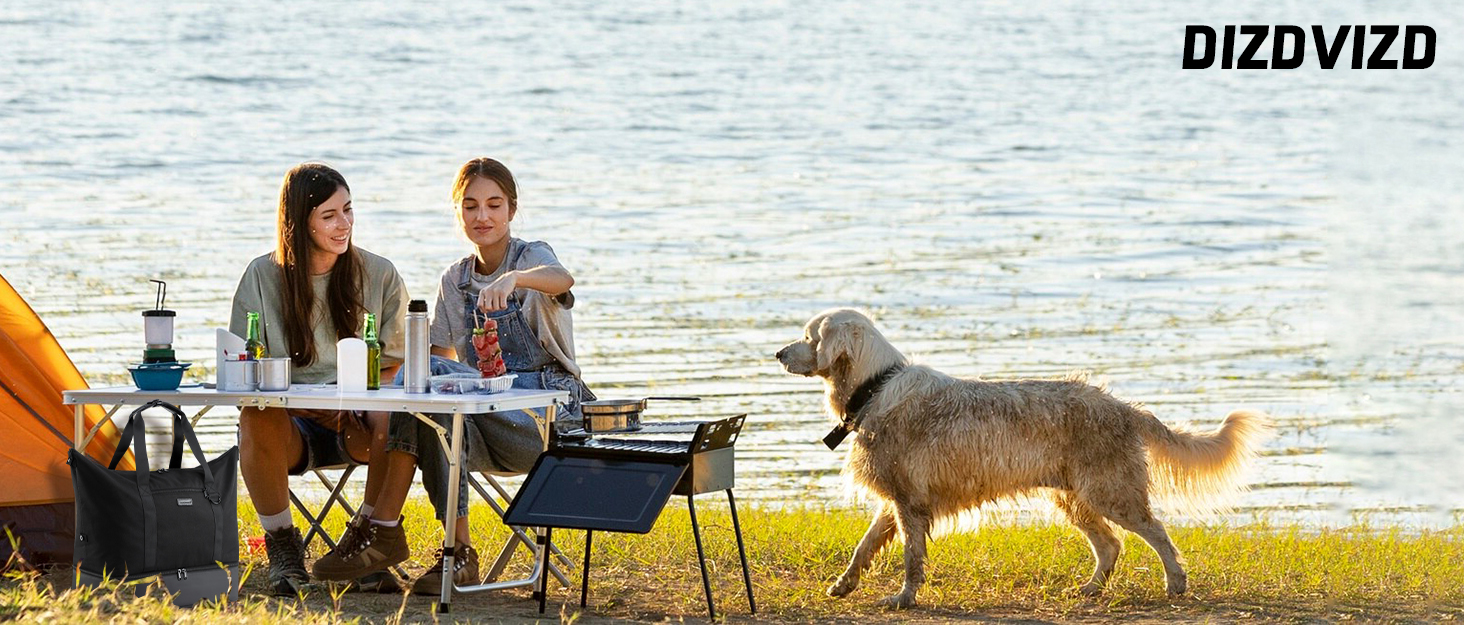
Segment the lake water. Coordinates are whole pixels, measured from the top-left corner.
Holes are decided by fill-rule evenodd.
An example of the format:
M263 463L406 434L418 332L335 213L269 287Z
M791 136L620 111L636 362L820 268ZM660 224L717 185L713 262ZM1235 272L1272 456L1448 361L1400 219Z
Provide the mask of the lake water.
M700 6L662 0L623 6L577 2L399 7L370 3L200 5L12 0L0 17L0 269L40 313L93 385L120 384L143 348L139 310L153 305L151 278L166 279L178 326L175 346L200 380L212 378L212 328L226 326L231 295L245 263L273 246L273 209L282 172L301 160L328 160L350 180L357 210L356 242L395 261L414 296L431 299L439 271L469 250L455 232L448 199L452 174L470 156L504 159L522 184L515 236L549 241L577 279L576 341L586 380L600 395L699 394L700 404L653 404L647 419L749 415L738 458L738 492L769 505L840 502L839 454L822 448L821 383L782 373L772 355L815 312L835 305L864 307L907 355L955 374L1005 379L1089 371L1120 397L1146 403L1163 421L1213 427L1232 408L1263 408L1279 422L1235 516L1328 526L1355 522L1446 525L1464 508L1459 410L1464 364L1464 256L1459 236L1464 106L1463 16L1450 3L1138 3L1121 10L1097 2L731 2ZM1430 24L1440 37L1431 70L1236 71L1179 69L1185 23L1212 24ZM209 448L232 444L236 412L215 410L205 420Z

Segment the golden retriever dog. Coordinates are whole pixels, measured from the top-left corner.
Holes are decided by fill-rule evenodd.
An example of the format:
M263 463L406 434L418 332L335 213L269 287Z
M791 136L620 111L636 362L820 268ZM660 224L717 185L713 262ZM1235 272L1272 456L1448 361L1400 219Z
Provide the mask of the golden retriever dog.
M898 608L912 606L924 578L925 545L934 522L1003 498L1047 491L1072 524L1086 535L1097 562L1091 577L1078 591L1090 595L1100 593L1122 547L1113 524L1137 534L1151 546L1163 564L1169 594L1184 594L1188 582L1181 555L1149 507L1151 494L1195 513L1213 510L1221 496L1239 491L1240 474L1270 426L1264 413L1232 411L1214 433L1192 433L1168 428L1144 408L1118 399L1082 379L991 381L953 378L926 366L912 364L858 310L834 309L815 316L806 324L804 337L783 347L776 356L788 373L824 379L828 412L841 423L825 442L835 447L843 432L856 433L844 467L845 476L879 502L877 513L844 572L826 592L839 598L853 591L875 556L899 534L905 543L903 588L880 603Z

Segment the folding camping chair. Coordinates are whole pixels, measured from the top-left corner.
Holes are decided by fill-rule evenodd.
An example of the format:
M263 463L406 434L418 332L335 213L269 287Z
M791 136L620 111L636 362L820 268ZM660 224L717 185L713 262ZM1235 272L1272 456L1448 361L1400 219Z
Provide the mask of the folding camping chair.
M318 511L312 512L309 507L297 494L294 488L289 489L289 497L294 507L306 519L310 526L304 537L304 543L307 548L316 535L320 536L331 550L336 546L336 542L323 527L323 523L334 506L339 505L348 518L354 517L357 509L349 503L342 494L344 489L357 468L365 465L352 462L311 469L301 473L292 473L290 477L305 477L313 474L323 487L328 490L329 495ZM326 471L341 471L340 476L333 481Z

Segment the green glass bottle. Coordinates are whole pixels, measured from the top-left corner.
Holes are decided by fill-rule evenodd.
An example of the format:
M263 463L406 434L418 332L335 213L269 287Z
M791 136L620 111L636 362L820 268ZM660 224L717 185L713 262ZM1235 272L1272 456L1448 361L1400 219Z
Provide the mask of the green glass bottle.
M247 312L247 335L245 349L245 357L249 360L260 360L268 357L266 345L261 338L261 324L259 312Z
M365 315L365 328L363 334L363 340L366 344L367 350L367 390L378 390L380 386L380 368L381 346L378 337L376 316L368 311Z

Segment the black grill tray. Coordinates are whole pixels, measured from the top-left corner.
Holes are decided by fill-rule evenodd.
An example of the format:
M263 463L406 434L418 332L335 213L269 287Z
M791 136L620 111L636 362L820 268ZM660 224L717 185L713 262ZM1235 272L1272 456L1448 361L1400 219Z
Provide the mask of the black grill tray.
M619 460L594 457L580 457L572 452L549 452L541 455L506 512L503 520L510 525L602 530L645 534L650 531L687 467L684 461L673 463Z

